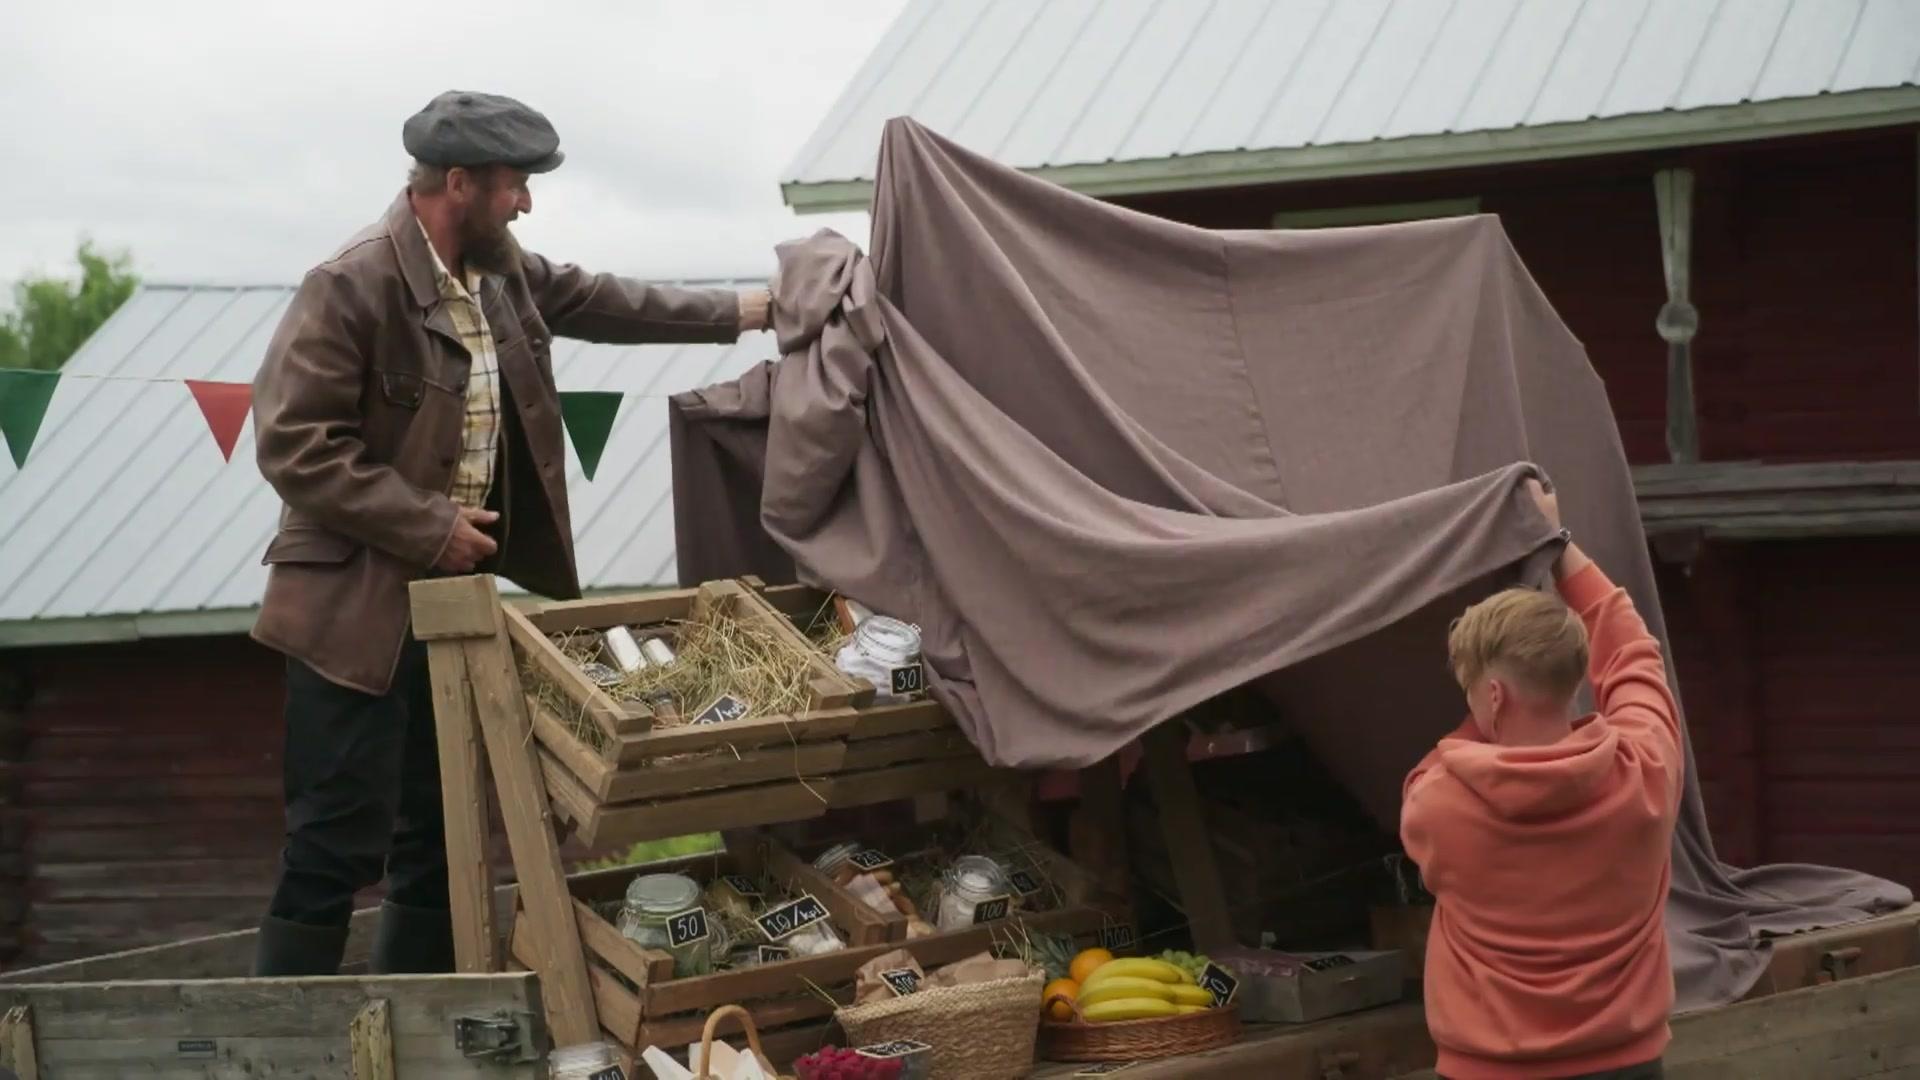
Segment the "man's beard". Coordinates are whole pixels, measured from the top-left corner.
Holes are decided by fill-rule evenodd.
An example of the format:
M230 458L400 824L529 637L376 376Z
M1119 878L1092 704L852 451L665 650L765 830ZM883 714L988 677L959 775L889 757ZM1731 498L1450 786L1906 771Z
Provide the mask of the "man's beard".
M517 246L507 225L490 226L470 216L460 227L460 240L463 260L470 266L485 272L510 273L517 259Z

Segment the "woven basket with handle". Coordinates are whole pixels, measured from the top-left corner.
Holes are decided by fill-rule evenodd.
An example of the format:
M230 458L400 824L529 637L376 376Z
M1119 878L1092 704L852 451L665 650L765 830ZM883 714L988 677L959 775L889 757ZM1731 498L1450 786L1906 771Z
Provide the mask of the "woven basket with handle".
M720 1022L729 1017L737 1017L742 1025L751 1052L768 1076L780 1080L795 1080L790 1076L778 1073L762 1048L757 1028L750 1013L739 1005L729 1004L713 1011L707 1018L703 1032L700 1056L702 1070L694 1080L728 1080L714 1075L705 1069L706 1063L710 1061L712 1048Z
M835 1015L853 1047L910 1038L931 1045L932 1080L1005 1080L1028 1076L1032 1069L1045 975L1037 972L1024 977L948 987L923 988L911 994L839 1009Z
M1048 1000L1068 1003L1075 1016L1070 1022L1048 1021L1040 1025L1039 1048L1041 1056L1050 1061L1073 1062L1135 1061L1184 1055L1228 1045L1239 1039L1241 1026L1237 1010L1231 1005L1188 1014L1126 1021L1086 1022L1072 999L1056 996Z

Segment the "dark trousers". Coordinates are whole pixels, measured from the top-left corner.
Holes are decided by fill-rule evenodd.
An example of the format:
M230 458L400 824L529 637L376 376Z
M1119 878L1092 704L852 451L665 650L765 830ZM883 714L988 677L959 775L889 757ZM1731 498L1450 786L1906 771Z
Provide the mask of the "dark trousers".
M449 904L441 790L431 689L424 644L407 641L389 694L373 696L331 683L297 660L287 660L285 769L286 835L280 875L269 909L270 916L307 925L345 927L357 892L385 878L389 902L409 907L445 911Z

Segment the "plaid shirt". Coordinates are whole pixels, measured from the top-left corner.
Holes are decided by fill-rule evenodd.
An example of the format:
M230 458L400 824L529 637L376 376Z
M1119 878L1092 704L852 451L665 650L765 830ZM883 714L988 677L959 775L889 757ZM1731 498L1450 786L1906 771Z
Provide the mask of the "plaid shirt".
M483 508L493 485L500 428L498 360L494 340L478 298L482 275L469 268L466 283L452 276L428 237L428 249L433 259L437 285L462 344L468 350L471 365L467 387L463 445L449 494L456 503L473 509Z

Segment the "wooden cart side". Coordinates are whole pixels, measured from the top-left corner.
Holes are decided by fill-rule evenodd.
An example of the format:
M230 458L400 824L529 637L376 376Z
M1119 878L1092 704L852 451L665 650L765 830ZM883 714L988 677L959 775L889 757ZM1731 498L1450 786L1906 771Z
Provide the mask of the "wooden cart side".
M96 1080L134 1075L203 1076L212 1074L350 1076L357 1058L375 1075L407 1080L453 1077L534 1080L549 1046L537 979L532 974L295 978L36 984L0 986L0 1015L30 1017L31 1053L40 1076ZM496 1058L469 1057L456 1040L456 1021L473 1017L511 1046ZM14 1061L21 1061L19 1048L8 1047Z

